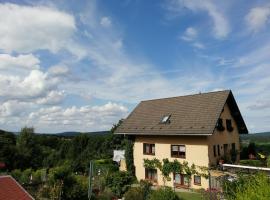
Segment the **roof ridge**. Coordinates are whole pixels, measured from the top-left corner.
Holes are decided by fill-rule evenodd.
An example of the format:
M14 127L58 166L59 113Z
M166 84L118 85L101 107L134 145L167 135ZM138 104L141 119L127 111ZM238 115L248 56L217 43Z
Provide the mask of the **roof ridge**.
M196 96L199 95L205 95L213 93L229 92L232 90L229 89L225 90L213 91L201 93L191 94L179 96L170 97L160 98L155 99L143 100L140 102L154 101L159 100L170 99L182 97Z

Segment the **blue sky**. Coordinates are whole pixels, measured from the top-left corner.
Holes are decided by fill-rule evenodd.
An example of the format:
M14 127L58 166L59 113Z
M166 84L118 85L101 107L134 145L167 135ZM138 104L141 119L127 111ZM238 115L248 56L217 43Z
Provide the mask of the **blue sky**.
M266 1L248 1L175 0L153 1L136 0L110 1L106 0L94 1L35 1L27 0L25 1L0 1L0 128L17 132L22 126L34 126L37 132L88 131L107 130L120 119L125 117L141 100L199 93L227 89L232 89L250 132L270 131L270 3Z

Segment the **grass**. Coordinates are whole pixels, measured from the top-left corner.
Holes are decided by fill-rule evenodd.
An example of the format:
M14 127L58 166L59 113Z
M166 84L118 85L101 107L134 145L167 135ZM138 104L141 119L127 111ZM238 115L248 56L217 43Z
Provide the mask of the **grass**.
M202 198L200 193L190 192L177 192L177 194L180 198L182 200L201 200Z

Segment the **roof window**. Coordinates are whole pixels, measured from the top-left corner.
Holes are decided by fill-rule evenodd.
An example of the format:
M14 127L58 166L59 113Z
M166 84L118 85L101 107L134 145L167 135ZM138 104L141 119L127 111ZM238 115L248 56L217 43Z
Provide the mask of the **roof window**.
M171 115L167 115L163 116L160 122L161 123L163 124L170 123L170 119Z

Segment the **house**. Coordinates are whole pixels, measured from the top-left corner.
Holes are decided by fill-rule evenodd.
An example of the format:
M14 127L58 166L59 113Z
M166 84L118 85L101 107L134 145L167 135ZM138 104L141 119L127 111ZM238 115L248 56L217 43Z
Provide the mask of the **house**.
M3 200L34 200L34 198L12 177L10 176L0 176L0 199Z
M201 167L214 168L221 160L233 160L236 164L239 160L239 134L247 134L248 131L239 109L232 93L230 90L214 92L160 99L149 100L140 102L137 106L116 130L115 134L121 134L134 136L134 150L133 148L134 157L135 173L138 180L145 179L149 180L159 185L163 184L161 173L158 169L150 169L144 168L144 159L152 159L156 158L160 160L167 158L171 161L176 159L180 162L188 161L189 165L194 164ZM203 177L194 174L188 182L186 174L170 174L171 180L166 182L167 186L198 188L209 188L209 180Z

